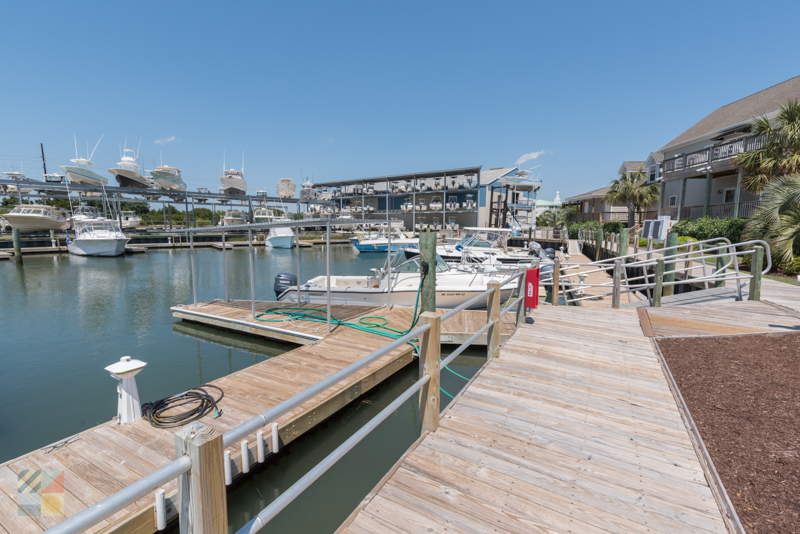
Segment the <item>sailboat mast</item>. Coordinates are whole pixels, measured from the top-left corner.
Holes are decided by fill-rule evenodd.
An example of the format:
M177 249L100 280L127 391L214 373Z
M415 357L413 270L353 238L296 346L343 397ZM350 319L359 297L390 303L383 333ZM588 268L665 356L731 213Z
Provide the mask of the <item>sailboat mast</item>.
M43 149L43 143L40 143L41 152L42 156L43 164L44 174L47 175L47 173L45 157Z

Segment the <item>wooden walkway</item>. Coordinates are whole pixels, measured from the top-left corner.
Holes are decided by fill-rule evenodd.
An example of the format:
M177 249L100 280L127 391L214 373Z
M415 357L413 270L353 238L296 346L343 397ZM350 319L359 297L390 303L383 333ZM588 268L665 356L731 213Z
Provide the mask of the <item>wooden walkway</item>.
M413 532L618 533L728 532L652 344L643 334L636 309L558 308L547 306L534 313L535 325L522 325L503 348L499 358L488 363L446 411L437 431L424 435L339 529L346 533Z
M736 302L707 303L640 309L640 317L649 322L652 331L647 331L646 325L642 325L645 333L651 337L713 336L776 332L800 332L800 317L790 314L785 310L766 301L742 301Z
M251 314L251 300L233 300L227 303L219 299L213 301L198 303L198 308L191 305L182 305L171 308L174 317L230 331L300 344L315 343L327 335L327 325L323 322L296 321L284 320L277 316L278 322L268 322L252 319ZM486 323L486 311L478 310L465 310L455 315L441 324L441 343L460 344L465 341ZM342 321L357 322L359 318L372 315L379 315L401 324L410 324L413 314L413 308L394 307L389 312L385 306L343 305L332 305L331 314ZM269 308L298 307L296 302L255 301L256 314L262 313ZM501 332L502 339L506 339L514 330L514 319L510 313L503 317ZM325 317L325 304L300 304L299 307L315 310L323 310L321 316ZM486 335L482 335L474 344L478 345L486 345ZM444 313L448 310L440 309L438 314Z
M61 521L64 517L26 517L17 515L17 475L22 470L52 469L65 471L65 495L66 517L71 516L117 491L173 460L175 456L175 429L155 429L145 419L126 426L118 426L111 422L85 431L55 450L39 450L0 465L0 534L39 533ZM203 424L225 432L362 358L391 341L384 337L347 328L340 328L315 344L306 345L212 382L224 390L225 395L220 404L223 415L215 420L210 415L202 419ZM289 443L412 361L414 355L410 346L406 345L385 356L289 413L278 419L281 446ZM153 497L149 495L93 528L90 532L155 533ZM381 309L359 310L357 314L342 313L341 317L356 317L362 314L381 314L388 318L390 327L404 329L409 326L411 311L395 307L391 313L385 315ZM167 484L168 515L175 515L176 481ZM240 448L238 443L229 448L233 462L232 474L237 477L241 467ZM255 434L247 437L250 447L250 465L256 463ZM466 312L470 322L482 317L485 325L486 312ZM465 319L454 318L457 328L466 328ZM139 377L146 381L148 372L158 372L148 367ZM295 323L294 328L308 328Z

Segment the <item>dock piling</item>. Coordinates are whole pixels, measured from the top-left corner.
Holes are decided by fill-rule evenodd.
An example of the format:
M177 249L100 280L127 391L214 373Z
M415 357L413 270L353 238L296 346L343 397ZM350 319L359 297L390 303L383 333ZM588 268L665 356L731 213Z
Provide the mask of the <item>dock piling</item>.
M249 473L250 468L249 467L249 446L247 440L242 440L240 444L241 462L242 465L241 468L242 473Z
M429 229L419 232L419 245L422 261L426 261L428 265L428 271L422 281L421 295L423 312L435 312L436 304L436 287L435 276L437 264L436 261L436 241L437 235L435 231Z
M663 258L659 258L657 261L655 276L655 285L653 295L653 307L660 307L663 290L665 263Z
M15 261L18 265L23 265L23 260L21 250L21 242L19 229L13 227L12 232L12 237Z
M491 322L495 323L487 330L487 359L490 360L499 357L500 345L500 303L501 297L500 284L497 280L493 280L487 283L487 288L493 290L491 294L488 298L487 307L487 322Z
M560 259L555 257L553 265L553 272L552 295L552 306L559 306L560 282Z
M326 309L327 333L331 333L331 296L330 283L331 271L330 267L331 261L330 239L331 227L330 217L329 216L326 228L326 299L327 305Z
M251 315L254 320L255 318L255 293L254 270L254 261L252 241L252 229L248 229L248 238L249 260L250 274L251 296ZM299 303L299 297L298 300Z
M179 517L181 534L215 534L227 531L227 502L225 484L229 470L223 467L223 459L229 460L228 452L223 458L223 444L222 433L217 430L196 422L180 429L175 435L175 447L176 457L187 456L191 459L191 469L179 476L178 481L180 509Z
M271 426L272 434L272 453L274 454L279 451L279 429L277 423L273 422Z
M419 322L423 325L430 324L430 330L423 334L419 354L419 361L420 379L425 375L429 375L430 379L420 390L420 403L419 410L421 417L421 432L428 431L432 432L436 431L439 425L440 403L440 359L441 355L440 328L441 319L436 312L427 311L421 314Z
M224 480L226 486L232 484L231 462L230 451L225 450L223 458Z
M257 459L258 463L263 463L265 460L265 448L264 435L263 431L258 431L257 436Z
M764 248L761 246L755 246L751 264L751 272L752 278L750 281L748 300L755 301L760 301L762 273L763 267Z
M667 258L670 262L665 264L664 282L675 282L675 273L676 263L670 258L674 258L677 254L678 236L677 232L668 232L663 256ZM666 296L670 296L674 294L675 290L675 285L669 285L664 288L663 294Z
M164 530L166 527L166 514L165 491L162 489L158 489L155 493L156 526L158 531Z

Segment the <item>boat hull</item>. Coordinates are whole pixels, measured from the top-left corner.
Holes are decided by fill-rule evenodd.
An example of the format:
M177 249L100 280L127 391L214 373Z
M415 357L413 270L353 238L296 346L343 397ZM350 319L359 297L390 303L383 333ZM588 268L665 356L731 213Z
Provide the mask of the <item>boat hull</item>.
M22 214L16 214L8 213L3 216L11 227L20 231L20 233L33 233L37 232L65 230L70 227L70 221L53 219L46 217L33 217Z
M60 168L64 173L71 183L84 185L103 186L108 184L108 179L88 169L72 166L61 166Z
M265 241L266 247L271 248L277 248L288 249L293 248L295 242L294 241L295 237L292 235L288 235L286 236L278 236L268 237Z
M331 305L364 305L381 306L386 305L388 296L385 289L380 290L361 288L331 288ZM452 309L477 296L486 291L485 287L473 289L461 289L455 288L448 290L436 290L436 308ZM396 306L415 307L417 295L417 289L392 289L391 303ZM327 293L324 288L303 289L309 286L300 286L300 303L327 304ZM276 297L279 302L297 302L297 288L290 288ZM515 289L501 289L501 300L506 301ZM487 302L485 298L467 309L479 309L486 308Z
M115 169L109 169L109 173L113 174L120 187L135 188L150 188L149 181L136 171L125 169L117 168Z
M69 253L80 256L99 256L110 257L122 255L125 251L125 246L131 240L127 238L99 239L78 239L71 240L68 246Z
M186 183L178 176L171 173L159 171L152 171L151 174L155 184L162 189L172 191L186 191Z
M245 181L243 179L235 177L227 177L220 180L223 186L223 193L230 195L245 195L247 189Z

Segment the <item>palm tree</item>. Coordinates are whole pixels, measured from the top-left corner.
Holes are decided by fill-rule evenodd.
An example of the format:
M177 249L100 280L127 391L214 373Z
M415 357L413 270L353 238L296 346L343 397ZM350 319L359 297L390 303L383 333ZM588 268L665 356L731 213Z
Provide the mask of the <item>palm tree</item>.
M800 173L800 103L794 100L781 107L774 125L765 116L754 119L754 126L752 132L755 136L764 136L764 144L761 149L743 153L736 156L736 165L746 172L742 182L743 188L752 193L761 193L773 179L783 175Z
M761 239L769 242L772 256L779 265L784 263L791 262L794 258L794 250L800 250L800 174L791 174L773 179L766 186L764 190L763 201L746 226L743 233L745 239Z
M536 221L538 226L555 228L558 227L567 227L571 217L575 214L575 208L560 208L558 209L546 211L539 216Z
M633 227L635 223L635 213L644 209L659 200L659 190L657 184L643 185L645 178L645 174L643 168L635 172L628 172L624 173L618 178L611 181L611 188L604 198L606 202L613 203L622 203L627 205L628 209L628 227Z

